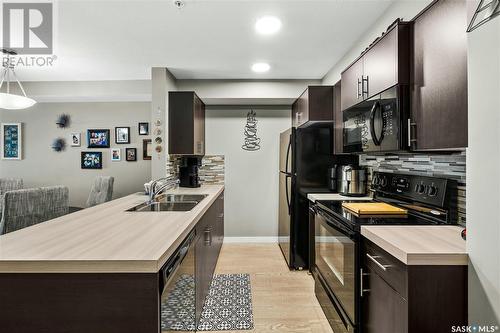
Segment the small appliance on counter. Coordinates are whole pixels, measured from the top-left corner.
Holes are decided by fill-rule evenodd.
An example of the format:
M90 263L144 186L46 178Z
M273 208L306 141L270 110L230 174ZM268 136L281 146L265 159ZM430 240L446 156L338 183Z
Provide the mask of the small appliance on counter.
M342 195L347 196L366 196L366 169L359 167L349 164L350 165L336 165L332 168L329 169L329 187L331 191L336 192Z
M198 169L201 165L201 157L197 156L183 156L181 159L181 163L179 167L179 178L180 182L179 186L181 187L196 188L201 186L199 180Z

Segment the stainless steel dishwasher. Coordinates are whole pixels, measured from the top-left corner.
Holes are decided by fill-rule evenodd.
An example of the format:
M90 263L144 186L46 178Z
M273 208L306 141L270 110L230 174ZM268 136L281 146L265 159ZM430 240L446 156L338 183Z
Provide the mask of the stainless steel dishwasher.
M195 235L194 229L185 239L160 271L160 288L161 292L160 299L160 320L161 332L196 331L195 308L195 249L194 245Z

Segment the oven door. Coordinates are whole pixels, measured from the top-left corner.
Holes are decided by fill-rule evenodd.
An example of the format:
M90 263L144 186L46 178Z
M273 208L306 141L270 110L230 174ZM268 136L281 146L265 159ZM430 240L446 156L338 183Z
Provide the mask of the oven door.
M404 136L401 115L400 100L396 86L384 92L358 104L343 112L344 152L373 152L396 151L403 149L402 142Z
M320 274L342 308L347 315L352 323L356 323L356 310L357 306L356 301L356 269L359 247L358 237L355 232L342 225L342 221L335 221L335 219L318 208L315 220L315 265Z

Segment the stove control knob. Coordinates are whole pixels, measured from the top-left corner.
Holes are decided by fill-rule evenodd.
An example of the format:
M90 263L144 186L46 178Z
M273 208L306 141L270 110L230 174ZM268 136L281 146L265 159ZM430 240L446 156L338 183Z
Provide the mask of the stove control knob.
M375 185L379 185L380 184L380 180L379 176L374 176L373 180L373 184Z
M427 194L430 196L436 196L438 191L438 190L435 186L431 185L427 187Z
M422 184L417 184L415 187L415 192L419 194L423 194L425 191L425 186Z
M383 188L384 187L387 185L387 178L386 176L382 176L380 180L380 184Z

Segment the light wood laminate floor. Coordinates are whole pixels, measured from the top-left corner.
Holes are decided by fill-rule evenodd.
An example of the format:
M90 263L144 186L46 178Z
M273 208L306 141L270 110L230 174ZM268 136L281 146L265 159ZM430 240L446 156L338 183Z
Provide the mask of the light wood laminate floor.
M251 278L252 297L254 321L254 330L246 332L310 332L319 333L332 331L314 294L314 279L304 271L290 271L277 244L230 244L223 245L216 269L216 274L243 273L249 273ZM246 331L222 331L227 333L232 332L242 333Z

